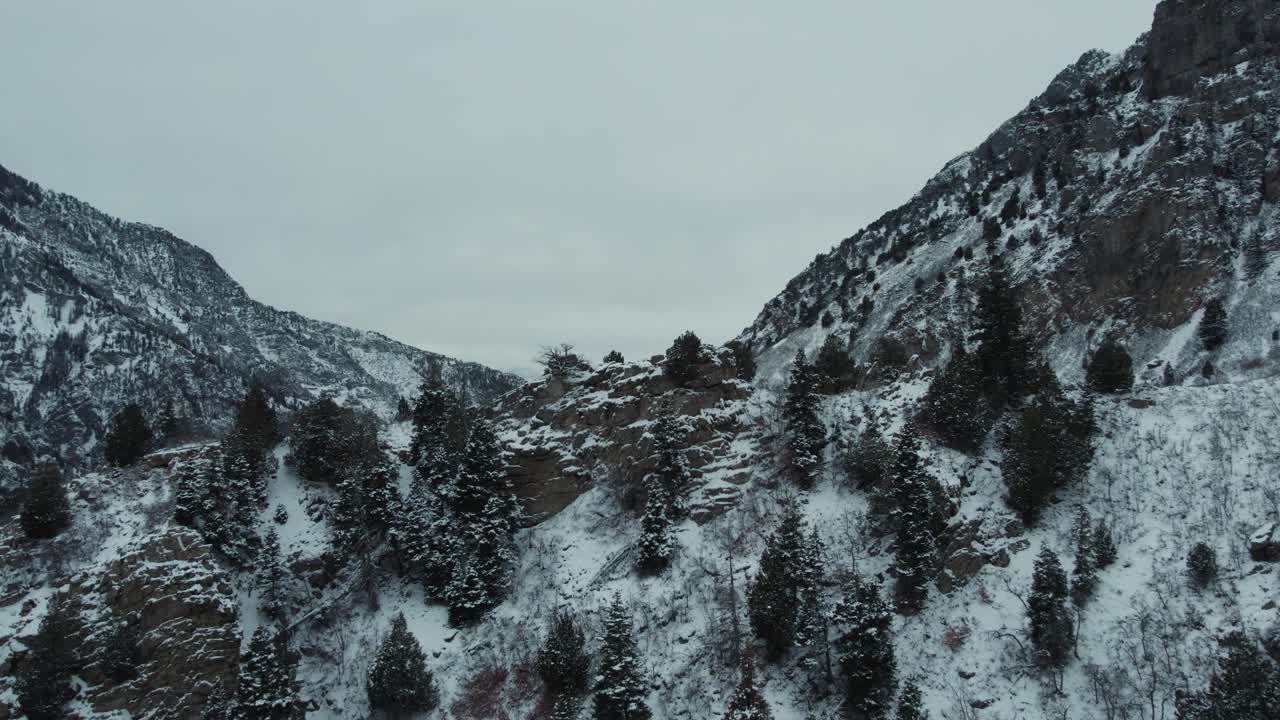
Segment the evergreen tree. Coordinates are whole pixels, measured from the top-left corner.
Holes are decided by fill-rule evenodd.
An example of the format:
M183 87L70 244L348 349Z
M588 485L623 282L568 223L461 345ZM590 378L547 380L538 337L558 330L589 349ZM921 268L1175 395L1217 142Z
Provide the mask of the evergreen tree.
M241 720L233 697L227 693L220 681L207 698L201 712L200 720Z
M1096 566L1101 569L1109 566L1114 563L1117 558L1117 551L1110 528L1100 519L1093 532L1093 549Z
M413 432L410 450L410 461L417 469L417 476L436 485L448 480L460 462L465 450L470 421L469 414L464 403L437 378L433 378L422 385L413 409Z
M1063 392L1051 371L1042 368L1037 395L1019 415L1001 441L1003 452L1001 467L1003 477L1008 489L1007 502L1029 527L1037 523L1043 508L1055 491L1068 485L1086 472L1093 453L1091 438L1094 428L1092 407L1088 401L1072 402Z
M535 660L535 667L550 692L563 696L575 698L586 691L590 672L590 658L586 651L584 635L571 612L557 612L549 626L546 638Z
M449 624L455 628L476 624L490 607L490 598L473 557L455 563L451 571L449 582L444 591L444 598L448 608Z
M796 356L792 369L783 409L783 417L786 429L787 445L792 473L796 483L802 489L811 489L816 482L823 459L823 453L826 443L826 431L818 415L817 375L812 365L808 363L802 350Z
M55 463L47 462L37 465L33 472L30 483L24 494L19 519L25 536L30 539L47 539L55 537L71 524L71 513L60 471Z
M113 416L110 428L104 439L104 452L107 462L118 467L131 466L143 457L150 445L152 436L141 406L131 402Z
M101 666L105 675L113 682L119 684L137 677L137 669L140 662L138 642L137 624L126 619L112 619L101 636Z
M572 696L565 694L561 694L556 697L553 703L552 710L549 720L577 720L578 716L578 699Z
M368 674L366 686L370 707L375 710L380 710L393 720L429 711L435 707L438 699L432 675L426 666L425 655L417 640L407 628L407 623L402 613L397 612L391 623L390 633L383 640Z
M1096 585L1096 570L1095 543L1088 510L1081 504L1077 509L1073 527L1073 537L1075 541L1075 564L1073 569L1071 590L1072 596L1076 603L1082 605L1092 593Z
M257 383L252 383L238 407L234 431L243 438L249 447L259 453L269 451L280 439L280 432L276 415L267 398L263 387Z
M336 483L353 464L365 459L378 450L376 417L341 406L326 395L304 406L294 414L291 438L291 452L288 458L302 478L315 482Z
M600 669L596 679L596 689L594 697L594 720L648 720L652 714L647 704L647 683L642 676L632 634L632 620L623 603L620 595L616 593L605 615L605 635L602 643Z
M776 661L795 644L801 599L803 565L805 549L804 525L798 506L789 501L784 506L778 529L767 538L756 575L749 583L747 591L747 604L752 629L756 637L765 640L768 661Z
M825 570L826 566L825 547L817 528L813 528L805 540L800 553L796 587L797 607L795 623L795 646L814 649L801 662L802 666L810 669L816 666L818 653L826 653L827 627L826 609L823 604L822 589L825 582Z
M239 711L245 720L293 720L302 718L302 711L296 696L296 660L289 652L282 636L275 636L264 626L258 626L241 661L238 700Z
M924 708L921 692L917 684L910 682L905 684L902 690L897 711L896 720L929 720L929 715Z
M742 653L740 681L729 702L723 720L770 720L772 716L768 704L755 680L754 668L750 652Z
M172 398L167 398L162 406L160 415L156 423L156 432L158 436L157 441L162 444L166 444L175 440L179 432L179 423Z
M270 528L264 538L256 560L255 585L260 595L259 608L266 616L280 622L285 618L289 605L285 584L287 580L287 572L283 563L278 533L275 528Z
M891 476L898 524L896 573L898 578L896 590L900 608L907 613L918 611L922 606L927 594L927 584L933 576L937 563L936 526L938 522L938 509L935 505L935 493L932 487L936 482L924 469L919 455L920 439L913 421L908 420L898 434Z
M626 362L624 356L618 350L612 350L603 357L603 364L620 363Z
M879 428L869 416L866 424L854 445L850 447L843 460L846 475L856 488L875 491L880 489L885 479L893 457L893 450L885 441Z
M1215 297L1205 304L1203 316L1198 329L1198 333L1205 350L1212 352L1221 346L1227 338L1228 333L1227 316L1224 305L1221 299Z
M1216 554L1212 547L1202 541L1195 544L1187 556L1186 565L1189 576L1195 586L1202 589L1208 586L1216 579L1218 568Z
M980 344L976 353L977 364L980 369L984 391L997 407L1003 406L1008 400L1021 397L1027 388L1031 354L1028 342L1023 334L1021 310L1015 292L1009 283L1001 256L992 252L985 280L978 293L978 303L975 313L976 337Z
M685 511L684 495L688 489L690 478L690 472L682 445L684 444L684 429L674 416L664 412L652 426L653 450L656 459L653 480L661 489L665 497L667 508L673 520L683 518Z
M826 337L815 358L814 367L818 380L818 391L829 394L838 393L851 385L856 366L837 334L833 333Z
M892 612L881 596L879 584L856 577L849 582L832 612L832 624L837 628L838 634L835 643L839 665L845 685L846 706L852 711L872 720L887 717L897 681L897 670L894 639L892 631Z
M733 340L725 345L731 350L738 378L749 382L754 379L756 372L756 365L754 355L749 345L739 340Z
M1275 663L1260 650L1256 642L1237 631L1221 639L1219 643L1228 653L1218 661L1218 669L1212 674L1206 690L1180 694L1177 702L1177 720L1276 720L1280 715L1280 672Z
M1132 359L1125 349L1116 341L1108 339L1095 352L1090 361L1087 369L1086 380L1088 387L1096 392L1105 393L1115 393L1128 392L1132 387L1134 379Z
M946 446L970 453L980 448L995 417L982 392L982 370L976 357L964 351L963 346L957 346L951 360L933 381L922 399L922 420L930 426Z
M657 575L667 568L674 554L675 546L669 514L670 501L666 489L657 478L651 476L647 496L645 511L641 521L641 531L637 546L636 564L641 575Z
M678 386L682 387L686 386L697 377L699 365L707 361L707 354L699 337L691 331L687 331L675 339L672 346L666 351L666 361L664 365L664 375Z
M398 398L396 419L400 422L410 421L413 417L413 410L407 399L403 395Z
M1069 592L1067 578L1056 555L1047 546L1043 546L1035 562L1031 592L1027 603L1032 645L1035 652L1034 661L1042 667L1062 668L1069 658L1074 630L1070 613L1066 603Z
M59 720L66 717L62 707L76 695L71 683L71 677L77 669L74 654L73 639L76 633L75 610L68 598L57 596L50 600L49 608L33 637L24 640L29 652L16 669L15 690L20 710L31 720Z

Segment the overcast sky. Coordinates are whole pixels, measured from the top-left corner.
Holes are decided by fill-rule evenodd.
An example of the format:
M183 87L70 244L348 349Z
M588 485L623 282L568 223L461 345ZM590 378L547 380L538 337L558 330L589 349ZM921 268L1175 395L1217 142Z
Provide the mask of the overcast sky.
M5 69L0 112L0 163L44 185L79 197L115 215L162 226L211 252L254 297L278 307L386 334L421 347L504 368L529 366L539 344L573 341L594 360L615 346L630 357L658 353L684 328L718 343L734 336L811 258L909 197L948 160L978 143L1089 47L1120 51L1148 28L1155 0L919 0L915 2L487 2L125 2L9 2L0 13L0 63Z

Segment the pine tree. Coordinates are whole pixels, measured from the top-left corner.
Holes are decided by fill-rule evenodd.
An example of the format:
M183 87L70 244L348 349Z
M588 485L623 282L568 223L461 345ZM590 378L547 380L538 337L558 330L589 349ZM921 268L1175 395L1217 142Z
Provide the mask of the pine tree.
M946 446L971 453L980 448L995 417L982 392L982 370L976 357L964 351L963 347L957 347L950 361L933 381L922 399L922 420L930 426Z
M606 614L605 623L605 634L602 644L600 670L596 678L594 701L594 720L648 720L651 714L647 701L648 689L641 672L632 634L632 621L620 595L615 594Z
M201 712L200 720L241 720L233 697L228 694L220 681L207 698Z
M549 720L577 720L578 716L578 699L572 696L565 694L557 695L552 706L552 710Z
M832 624L839 630L835 644L839 664L845 685L846 706L852 711L872 720L887 717L896 685L897 670L894 639L892 631L892 612L881 596L880 585L855 576L849 582L832 612Z
M410 448L410 461L417 469L418 478L430 481L434 485L447 481L460 462L465 449L469 424L466 407L457 396L446 388L437 377L423 383L413 409L413 433Z
M403 395L398 398L396 418L398 422L403 422L411 420L413 416L413 410L407 399Z
M850 447L843 460L846 475L857 489L878 491L883 484L892 461L893 453L874 420L868 417L866 423L855 444Z
M687 331L675 339L672 345L666 352L666 361L664 365L664 375L679 387L684 387L697 378L699 365L707 361L707 353L699 337L691 331Z
M1094 429L1093 410L1087 399L1077 403L1066 397L1051 371L1041 369L1038 393L1013 423L1001 441L1003 452L1001 467L1003 477L1008 489L1007 502L1029 527L1037 523L1042 509L1056 490L1065 487L1086 472L1093 453L1091 438Z
M780 659L795 643L800 605L799 592L802 586L803 561L805 541L803 521L798 507L791 501L784 505L778 529L768 537L755 577L748 583L747 596L748 611L753 632L766 643L766 657L770 662Z
M653 476L654 480L660 487L667 502L667 508L672 519L683 518L685 511L684 495L688 488L690 473L682 446L684 442L684 429L674 416L664 412L652 426L653 449L656 460Z
M753 663L749 652L744 652L742 656L740 681L729 702L723 720L770 720L772 716L768 704L756 682Z
M1256 642L1237 631L1221 639L1218 644L1227 649L1227 654L1218 660L1218 669L1211 675L1206 690L1182 694L1177 701L1177 720L1275 720L1280 714L1280 671L1275 663L1260 650Z
M104 439L104 452L107 462L119 467L131 466L143 457L150 445L152 436L141 406L131 402L113 416L110 428Z
M260 595L259 608L266 616L278 621L284 620L288 609L285 584L287 575L283 562L278 534L275 528L270 528L264 538L261 549L256 558L255 585Z
M294 720L303 717L296 695L296 661L288 650L282 636L275 636L264 626L258 626L241 661L238 700L239 710L244 720Z
M1110 528L1100 519L1093 532L1093 538L1094 544L1093 549L1096 566L1101 569L1109 566L1114 563L1117 558L1117 551Z
M563 696L574 698L586 692L590 671L590 658L586 651L584 635L571 612L557 612L549 626L547 635L535 661L535 667L550 692Z
M827 629L825 608L823 603L822 590L825 580L826 557L825 548L817 528L813 528L805 540L800 552L796 578L797 584L796 588L797 606L795 624L795 646L810 648L814 651L800 661L802 666L810 670L818 664L817 654L826 652Z
M47 539L55 537L71 524L71 512L59 469L55 463L47 462L39 465L34 469L30 483L24 494L19 519L25 536L30 539Z
M1063 668L1069 658L1074 629L1070 613L1065 604L1069 593L1067 578L1056 555L1047 546L1043 546L1035 562L1031 592L1027 602L1031 641L1035 652L1034 661L1041 667Z
M1021 397L1027 388L1030 365L1030 346L1023 334L1021 310L1015 293L1009 284L1002 259L992 252L985 281L978 291L978 303L975 313L976 337L980 344L976 353L977 364L980 369L984 392L996 407L1001 407L1010 399Z
M731 350L738 378L749 382L754 379L756 372L756 365L754 355L749 345L739 340L733 340L725 345Z
M624 356L618 350L612 350L603 357L603 364L621 363L625 362Z
M280 440L280 432L276 415L267 398L264 388L259 383L252 383L238 407L235 425L235 432L244 438L247 444L257 452L262 453L272 448Z
M425 654L417 640L409 630L403 614L398 611L392 620L390 632L383 640L368 674L366 687L370 708L385 712L392 720L430 711L436 706L438 699L432 675L426 666Z
M792 473L796 483L802 489L811 489L816 482L823 459L823 453L826 443L826 431L818 415L817 374L801 350L796 356L792 369L783 409L783 417L786 429L787 445Z
M927 584L936 570L938 551L935 532L937 514L931 485L936 483L924 469L919 455L920 439L913 421L908 420L898 434L891 476L898 523L896 572L898 579L895 593L904 612L915 612L921 608L927 594Z
M1215 297L1205 304L1203 315L1197 332L1206 351L1212 352L1221 346L1227 338L1228 333L1227 316L1225 308L1221 299Z
M814 369L818 378L818 390L823 393L832 394L840 392L851 384L856 366L837 334L833 333L826 337L815 358Z
M29 720L58 720L65 717L62 707L76 695L70 678L76 670L73 643L75 632L75 609L67 597L57 596L50 600L48 612L41 622L34 637L24 640L29 652L16 669L15 689L19 707Z
M905 684L902 690L897 711L896 720L929 720L929 713L924 709L921 691L916 683L910 682Z
M1071 594L1077 604L1082 605L1091 595L1096 585L1096 571L1095 544L1092 532L1091 521L1088 510L1081 504L1077 509L1073 529L1073 537L1075 541L1075 563L1072 576Z
M1095 352L1088 365L1086 379L1088 387L1096 392L1105 393L1117 393L1126 392L1131 389L1134 382L1132 359L1125 349L1115 340L1108 339Z
M472 557L454 565L449 582L444 591L444 598L448 608L449 624L454 627L463 627L477 623L489 608L490 599L483 581L476 567L477 563Z
M640 575L657 575L668 567L675 552L675 543L672 533L667 490L657 478L650 479L644 515L641 520L641 532L637 544L636 563Z
M1202 541L1195 544L1187 556L1186 565L1189 576L1195 586L1202 589L1208 586L1216 579L1218 568L1216 554L1212 547Z

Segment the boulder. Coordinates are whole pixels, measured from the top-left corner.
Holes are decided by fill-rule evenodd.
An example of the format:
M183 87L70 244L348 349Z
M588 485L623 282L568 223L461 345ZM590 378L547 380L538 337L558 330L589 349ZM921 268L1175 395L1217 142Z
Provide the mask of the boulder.
M1277 523L1268 523L1254 532L1250 539L1249 551L1251 559L1256 562L1273 562L1280 561L1280 528Z

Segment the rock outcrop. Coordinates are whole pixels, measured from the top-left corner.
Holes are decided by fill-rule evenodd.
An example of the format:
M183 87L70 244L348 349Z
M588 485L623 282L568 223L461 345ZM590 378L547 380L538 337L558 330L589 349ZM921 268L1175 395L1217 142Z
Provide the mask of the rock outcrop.
M660 362L611 363L589 373L531 383L503 398L498 408L499 427L508 451L508 472L533 522L558 512L596 482L611 483L633 502L639 503L642 480L655 464L648 428L661 414L670 414L683 422L686 457L695 479L691 494L694 517L703 521L715 515L715 508L727 507L725 486L747 482L750 462L733 460L743 453L740 437L746 430L741 420L742 403L750 396L750 385L737 379L730 353L723 351L698 367L697 378L681 388L664 376ZM718 484L703 508L701 486L716 480Z
M85 599L98 602L95 628L98 633L110 624L105 619L127 619L137 631L139 664L136 678L120 684L113 683L102 671L96 637L86 637L83 657L90 659L80 674L90 685L86 699L96 712L127 711L134 717L148 717L157 720L197 720L209 693L219 684L233 692L236 686L241 637L236 600L225 573L218 567L211 550L194 531L174 526L144 540L109 565L99 576L78 578L71 584L71 592Z

